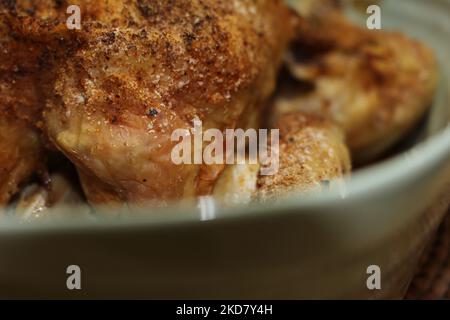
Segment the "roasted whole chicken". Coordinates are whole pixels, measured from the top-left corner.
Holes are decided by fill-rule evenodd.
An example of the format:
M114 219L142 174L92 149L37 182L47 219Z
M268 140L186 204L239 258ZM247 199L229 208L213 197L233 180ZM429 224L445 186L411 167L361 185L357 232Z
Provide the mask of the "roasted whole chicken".
M400 139L422 116L431 102L436 80L434 56L425 46L398 34L371 32L352 25L339 10L338 1L300 1L296 12L281 0L248 0L230 1L208 0L42 0L0 0L0 205L11 203L13 196L19 193L19 215L28 217L30 212L43 212L36 205L49 206L47 185L52 184L51 166L47 160L50 154L61 153L75 166L85 198L94 207L132 208L141 206L162 207L172 203L195 204L199 196L212 196L223 205L275 201L289 195L313 193L328 188L334 180L340 181L351 172L350 149L353 160L372 159ZM278 128L281 134L279 144L279 171L271 176L261 175L261 165L174 164L170 154L177 143L170 138L175 130L184 129L188 132L200 120L205 130ZM72 5L79 6L82 20L80 30L68 29L66 8ZM282 66L298 84L284 88L279 76ZM28 181L33 184L31 201ZM69 198L82 202L82 195ZM33 211L23 207L33 202Z
M209 193L223 166L188 165L179 167L172 163L170 155L174 145L170 138L174 129L191 128L194 119L200 119L205 127L220 129L257 126L258 112L274 90L277 72L293 31L293 15L281 1L241 1L231 2L207 1L76 1L87 20L80 32L70 32L56 21L49 23L49 19L59 19L58 8L65 8L64 4L49 2L31 10L28 2L18 2L14 8L7 8L16 24L14 30L37 47L59 53L48 56L53 67L52 91L47 97L43 115L45 130L50 142L65 154L77 167L87 197L93 204L107 204L150 203L156 205Z

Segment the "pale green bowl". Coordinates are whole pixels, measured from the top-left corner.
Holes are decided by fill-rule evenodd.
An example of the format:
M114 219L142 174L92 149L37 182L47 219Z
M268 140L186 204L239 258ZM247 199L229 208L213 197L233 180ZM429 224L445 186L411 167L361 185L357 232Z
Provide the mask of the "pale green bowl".
M314 198L294 198L274 207L257 207L217 212L214 219L203 222L198 212L177 209L143 216L130 216L112 219L80 219L24 225L9 221L0 224L0 297L123 298L339 298L402 298L417 266L419 256L444 215L450 199L450 128L445 129L450 119L450 61L450 0L384 0L383 5L383 23L385 29L399 29L430 44L439 55L441 71L440 90L423 132L424 140L411 150L384 162L358 172L345 185L345 190L325 193ZM75 264L82 269L82 291L69 291L66 287L66 267ZM371 265L381 266L381 290L370 291L366 286L367 268ZM65 208L75 212L77 208Z

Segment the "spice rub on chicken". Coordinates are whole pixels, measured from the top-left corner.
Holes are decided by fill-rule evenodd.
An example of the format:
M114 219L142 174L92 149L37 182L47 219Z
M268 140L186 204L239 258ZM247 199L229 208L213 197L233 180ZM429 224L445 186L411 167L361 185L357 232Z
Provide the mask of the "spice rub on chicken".
M60 60L54 87L54 95L49 98L44 114L46 129L51 140L77 167L87 196L92 204L145 204L164 205L168 202L211 193L216 180L224 167L220 165L175 165L171 159L171 151L177 142L170 141L172 132L177 129L191 129L195 119L200 119L205 129L216 128L220 130L253 127L262 106L274 90L277 71L292 33L292 15L282 1L207 1L203 0L185 1L141 1L126 1L128 18L124 26L120 21L110 21L97 12L98 22L84 23L81 31L77 32L77 47L67 52L67 56ZM115 15L109 6L105 16Z

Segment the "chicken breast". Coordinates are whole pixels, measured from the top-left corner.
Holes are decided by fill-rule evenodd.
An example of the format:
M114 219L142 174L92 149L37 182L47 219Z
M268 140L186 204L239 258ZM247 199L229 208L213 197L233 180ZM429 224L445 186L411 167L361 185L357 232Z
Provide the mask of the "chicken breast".
M88 200L94 204L151 204L162 207L169 202L211 193L218 176L223 169L223 165L175 165L171 158L172 149L178 142L170 140L175 129L192 130L194 121L201 120L204 129L215 128L220 130L253 127L260 108L273 91L278 68L292 33L291 13L281 1L203 1L147 1L134 1L109 1L109 7L97 6L95 23L83 23L82 30L76 32L76 45L58 63L57 78L54 84L54 94L49 99L45 112L45 122L50 140L77 166ZM28 31L45 39L49 34L68 33L60 28L47 27ZM127 12L122 15L124 6Z

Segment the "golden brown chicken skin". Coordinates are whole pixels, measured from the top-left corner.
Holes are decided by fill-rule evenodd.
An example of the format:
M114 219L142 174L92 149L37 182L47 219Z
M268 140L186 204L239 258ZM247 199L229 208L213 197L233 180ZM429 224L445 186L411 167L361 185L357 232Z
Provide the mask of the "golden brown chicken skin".
M203 129L216 128L220 130L253 127L260 108L273 91L277 71L291 34L291 13L281 1L211 1L200 0L188 1L143 1L110 1L105 17L114 17L115 7L120 8L126 2L126 27L124 21L99 18L102 23L84 23L81 31L77 32L77 47L69 52L55 71L57 76L54 86L54 95L50 97L45 112L45 123L52 142L76 164L88 199L95 204L136 204L151 203L158 206L173 201L211 193L216 180L222 170L223 165L175 165L171 158L171 151L177 143L170 140L175 129L192 129L195 120L202 121ZM97 11L97 17L104 16Z
M117 3L112 7L113 2L85 0L75 1L53 0L1 0L0 5L0 205L6 204L28 178L39 171L45 171L45 153L44 146L49 147L46 143L41 131L44 125L42 119L42 112L47 98L53 91L53 63L59 52L65 52L71 48L71 43L67 41L59 43L51 37L47 39L42 31L51 28L54 35L58 35L55 29L60 30L69 41L70 37L65 26L65 20L68 16L66 10L69 5L76 4L81 7L84 21L96 20L100 18L113 24L128 24L129 19L124 10L126 4L122 1Z
M31 38L27 38L20 32L27 27L31 17L40 21L64 17L66 9L61 7L59 1L1 0L0 5L0 205L4 205L19 191L19 187L33 175L45 171L45 158L44 141L41 130L43 126L42 112L46 98L45 91L51 91L51 75L48 59L51 54L43 44Z
M135 2L124 0L0 0L0 7L2 11L14 16L34 18L38 22L46 21L51 22L57 21L65 23L67 19L73 12L67 13L69 6L75 5L80 8L82 21L101 21L109 24L113 26L126 26L137 23L130 13L129 8L133 6ZM146 1L139 1L144 5Z
M35 85L39 67L38 58L40 51L30 47L28 43L18 41L7 23L5 16L0 13L0 205L5 205L18 190L19 185L25 181L40 168L42 157L42 147L36 125L40 118L39 113L40 95Z
M288 61L292 74L299 80L310 84L311 88L310 92L299 94L290 94L286 100L286 104L279 109L280 113L296 110L325 116L337 123L344 131L355 162L366 162L380 155L409 132L431 105L435 93L437 78L437 70L436 61L432 52L426 45L397 33L367 30L350 24L340 12L332 10L323 15L313 15L303 20L298 29L297 40Z
M285 114L279 118L276 126L280 129L279 158L279 170L275 175L259 176L257 183L257 190L254 197L256 201L269 202L279 201L291 196L309 195L326 190L335 186L340 187L345 177L351 173L351 163L349 151L346 145L344 136L340 129L331 122L321 117L299 112Z
M345 179L351 172L351 163L349 151L345 143L345 138L343 133L335 124L321 117L298 112L283 115L275 125L280 131L280 139L278 144L269 144L269 153L277 163L277 169L271 175L262 175L259 164L238 164L228 166L216 184L213 195L217 204L222 207L229 207L245 205L261 202L273 202L282 201L288 197L309 196L331 189L344 187Z
M25 123L2 118L0 122L0 205L5 205L18 190L20 185L25 182L28 178L42 168L41 165L42 150L38 134Z

